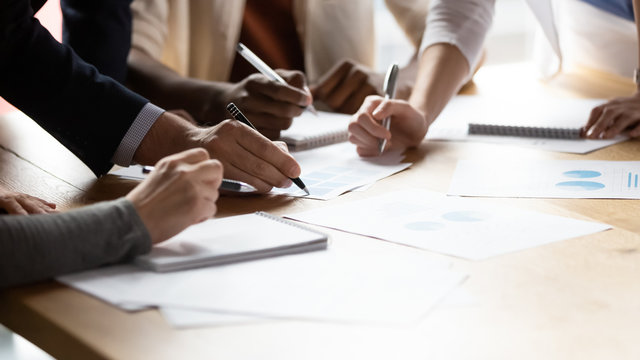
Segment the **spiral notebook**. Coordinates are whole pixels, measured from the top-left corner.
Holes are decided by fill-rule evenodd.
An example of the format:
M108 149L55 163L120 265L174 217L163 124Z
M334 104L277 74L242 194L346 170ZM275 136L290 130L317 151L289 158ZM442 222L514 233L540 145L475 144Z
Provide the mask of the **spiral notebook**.
M520 137L531 137L557 139L580 139L581 129L588 121L592 108L605 101L601 99L580 99L552 97L548 96L532 98L505 99L476 95L478 96L457 96L455 102L458 108L452 110L450 105L441 115L439 121L445 120L449 122L451 117L464 119L468 124L467 130L469 135L490 135Z
M165 272L190 269L200 267L221 265L239 262L326 249L328 242L328 236L294 222L263 212L249 214L209 220L192 226L170 239L153 247L150 253L138 257L133 261L140 267L158 272Z
M468 133L474 135L488 135L505 136L528 137L562 139L580 139L582 130L581 127L570 128L568 127L550 127L528 126L505 125L495 124L469 123L468 128Z
M289 146L290 150L297 151L328 145L341 142L347 141L348 137L348 126L351 116L344 114L334 113L319 111L317 116L305 110L302 115L294 119L291 127L281 133L280 140L285 142Z

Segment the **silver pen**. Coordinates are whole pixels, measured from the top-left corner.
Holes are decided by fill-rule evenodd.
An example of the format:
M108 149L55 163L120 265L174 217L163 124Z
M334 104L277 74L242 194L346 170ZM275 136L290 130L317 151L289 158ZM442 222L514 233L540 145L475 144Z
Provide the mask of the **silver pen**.
M385 95L385 100L392 99L394 98L395 94L397 78L398 78L399 66L396 64L391 64L386 74L383 87L383 91ZM386 139L381 139L379 142L379 153L382 154L386 145L387 141ZM382 121L382 125L388 130L390 130L390 124L391 118L387 117Z
M238 43L236 51L261 73L271 80L282 84L288 85L286 81L271 68L261 59L254 53L250 50L242 43ZM314 106L311 104L305 108L317 116L317 111ZM310 93L310 89L305 85L304 90Z

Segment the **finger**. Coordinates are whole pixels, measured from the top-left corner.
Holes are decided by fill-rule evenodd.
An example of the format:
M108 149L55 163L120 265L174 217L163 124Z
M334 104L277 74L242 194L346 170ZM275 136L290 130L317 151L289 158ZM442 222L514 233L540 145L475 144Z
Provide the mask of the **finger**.
M243 107L249 110L248 113L259 113L273 115L271 116L282 118L293 118L298 116L305 110L298 105L280 101L274 101L273 99L260 94L255 94L248 98L247 98ZM253 117L250 117L251 121L253 121Z
M355 137L355 141L354 142L358 145L365 147L376 147L379 141L379 139L373 136L365 130L360 126L350 126L349 131L350 136Z
M353 71L346 76L339 85L334 88L335 89L322 100L333 109L339 109L351 95L367 81L367 74L354 68Z
M155 166L162 166L162 164L173 164L174 166L180 163L184 163L193 164L206 160L210 159L209 153L203 148L195 148L187 150L166 157L160 160Z
M305 88L307 84L305 75L301 71L293 70L289 70L277 69L276 72L290 85L296 88L301 89L306 91Z
M410 109L410 105L405 101L401 100L383 99L377 107L373 110L372 115L375 119L380 121L385 118L391 116L401 116L405 113Z
M377 148L365 147L357 147L356 150L359 156L364 157L374 157L379 155L379 152Z
M256 113L248 112L244 114L249 118L250 118L255 127L259 129L263 129L278 130L278 131L287 129L292 125L293 119L289 117L280 117L269 114L263 113Z
M8 214L17 215L28 215L28 212L16 201L12 199L2 203L2 207L6 210Z
M346 77L354 66L354 64L348 61L344 61L336 65L332 68L319 80L317 85L312 91L313 95L320 98L320 99L324 99L328 96L333 92L335 87L342 82L343 78Z
M265 193L270 191L274 187L261 179L250 174L232 164L228 163L224 168L225 170L225 178L233 179L244 182L252 186L260 193Z
M595 107L591 110L589 118L586 125L584 127L586 133L588 133L592 126L595 124L602 114L603 110L604 112L605 105L602 105Z
M287 84L282 84L275 81L271 81L264 77L263 79L250 81L247 82L246 87L247 91L251 94L261 94L271 99L289 103L299 106L307 106L310 102L309 94L303 89L299 89Z
M610 108L605 108L600 117L592 127L591 134L587 137L598 139L603 137L605 132L616 120L618 116L618 112L613 110Z
M289 153L284 151L263 136L242 136L238 138L238 144L255 157L262 160L277 170L282 176L294 178L300 176L300 168L298 164L295 160ZM271 168L267 168L263 170L271 170ZM273 185L277 185L277 183L272 183Z
M30 214L46 214L50 208L41 202L33 199L34 198L22 197L18 197L16 200L24 210L25 210Z
M233 158L231 160L231 164L252 176L260 179L271 186L280 187L286 187L290 182L288 176L284 174L282 169L278 168L278 166L274 164L280 161L279 157L275 155L263 154L267 152L274 154L274 148L276 153L281 156L284 154L281 149L269 142L270 148L263 147L262 152L248 143L240 144L241 150L236 151ZM297 177L298 175L292 176L289 177Z
M365 81L363 85L359 88L355 90L354 94L347 99L344 104L336 110L342 113L352 114L356 112L365 100L367 96L377 94L376 90L367 82Z
M634 128L629 131L629 136L633 137L637 137L640 136L640 124L639 124L634 127Z
M624 131L633 124L637 123L638 120L633 118L629 116L620 115L613 124L612 123L604 133L603 137L607 139L613 138L618 135Z
M384 127L380 122L375 120L371 115L364 113L357 116L357 123L368 133L374 137L378 139L391 139L391 132Z

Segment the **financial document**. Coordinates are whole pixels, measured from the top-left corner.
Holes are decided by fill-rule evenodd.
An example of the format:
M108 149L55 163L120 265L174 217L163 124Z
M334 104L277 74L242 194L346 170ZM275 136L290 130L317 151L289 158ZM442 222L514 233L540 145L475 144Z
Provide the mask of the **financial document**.
M609 229L609 225L544 214L535 212L500 206L476 199L454 198L419 189L411 189L335 206L327 206L319 209L287 215L289 218L309 223L395 242L445 254L475 260L485 259L490 257L597 232Z
M601 161L579 160L538 160L516 161L480 161L460 160L454 173L448 194L452 195L494 197L559 198L597 198L620 199L640 199L640 161Z
M286 189L274 189L271 193L325 200L334 198L346 192L374 182L408 168L411 164L401 162L405 158L400 151L389 152L377 157L365 158L359 157L353 144L347 143L341 143L332 145L299 152L291 153L302 167L302 173L300 177L308 188L310 195L306 194L294 185Z

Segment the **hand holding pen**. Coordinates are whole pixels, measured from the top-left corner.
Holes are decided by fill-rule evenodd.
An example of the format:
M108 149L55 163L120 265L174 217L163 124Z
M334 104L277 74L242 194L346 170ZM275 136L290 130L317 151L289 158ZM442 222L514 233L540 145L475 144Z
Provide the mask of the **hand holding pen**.
M227 109L232 115L235 119L239 121L253 129L257 131L255 127L243 113L232 103L227 105ZM306 186L300 178L296 177L297 178L290 178L294 184L304 191L307 195L311 195Z
M288 85L288 83L275 71L270 67L261 59L254 53L250 50L242 43L238 43L236 50L245 59L262 74L269 79L269 80L282 85ZM302 108L309 111L315 115L317 115L317 111L311 103L306 106ZM307 85L303 85L303 89L308 95L311 100L311 92Z

